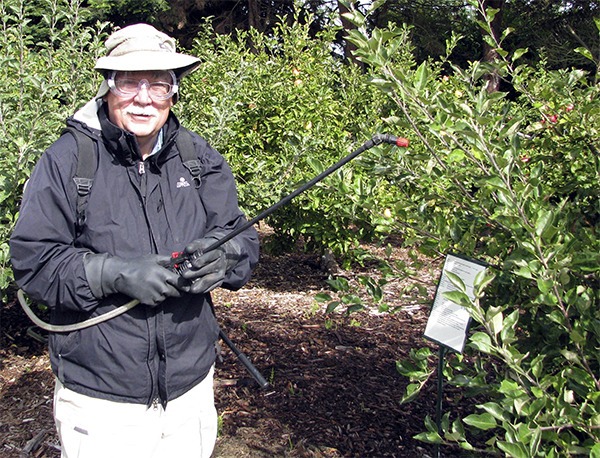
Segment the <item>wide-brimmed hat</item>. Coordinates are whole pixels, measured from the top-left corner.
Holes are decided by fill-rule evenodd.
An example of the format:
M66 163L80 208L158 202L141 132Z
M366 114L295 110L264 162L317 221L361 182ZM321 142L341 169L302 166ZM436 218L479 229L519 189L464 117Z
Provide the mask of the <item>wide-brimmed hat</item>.
M176 74L180 78L191 72L200 64L200 60L193 56L176 52L175 40L164 33L147 24L140 23L128 26L115 32L106 40L105 44L107 51L107 55L98 59L95 69L103 72L112 70L123 71L168 70L173 70Z
M111 71L135 71L158 70L173 70L179 79L195 70L200 63L199 59L193 56L176 52L175 40L164 33L147 24L140 23L125 27L115 32L109 36L105 43L108 55L98 58L95 69L105 74ZM96 97L102 97L108 92L109 88L106 80L103 80ZM174 101L178 100L176 93Z

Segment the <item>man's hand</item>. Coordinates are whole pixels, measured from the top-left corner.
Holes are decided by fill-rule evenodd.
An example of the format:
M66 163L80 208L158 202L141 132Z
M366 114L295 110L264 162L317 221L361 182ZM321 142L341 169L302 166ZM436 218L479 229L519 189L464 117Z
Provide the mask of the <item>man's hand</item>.
M150 255L129 260L105 254L87 255L84 259L84 266L87 279L93 294L99 299L115 293L122 293L145 304L152 306L158 305L168 297L180 297L182 293L178 288L178 284L182 283L181 279L178 274L165 267L169 264L170 259L168 256Z
M184 253L188 259L190 266L181 273L182 278L189 281L188 285L183 287L182 290L194 294L201 294L209 292L222 284L227 273L238 263L240 256L240 249L238 244L232 240L228 241L216 248L204 253L204 250L209 247L222 238L222 233L212 232L202 239L198 239L185 246Z

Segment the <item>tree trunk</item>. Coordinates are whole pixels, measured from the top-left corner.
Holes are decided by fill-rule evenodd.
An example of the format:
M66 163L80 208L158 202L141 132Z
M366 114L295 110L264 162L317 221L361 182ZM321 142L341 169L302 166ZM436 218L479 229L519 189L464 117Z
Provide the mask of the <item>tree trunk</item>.
M261 30L260 15L260 0L248 0L248 29L255 28L253 29Z
M344 35L348 35L349 31L355 26L343 16L344 13L348 13L350 11L341 3L343 2L338 1L338 9L340 17L342 24L342 28L344 32ZM346 60L351 61L360 65L360 63L356 59L353 52L357 47L352 43L351 43L343 37L342 37L344 45L344 56Z
M480 4L483 10L490 8L498 9L498 11L491 23L491 33L496 42L499 38L501 33L502 21L502 14L505 0L480 0ZM497 50L484 41L483 52L483 60L486 62L495 62L499 57ZM494 71L487 76L488 82L488 86L487 88L488 92L495 92L499 90L501 81L500 77L497 71Z

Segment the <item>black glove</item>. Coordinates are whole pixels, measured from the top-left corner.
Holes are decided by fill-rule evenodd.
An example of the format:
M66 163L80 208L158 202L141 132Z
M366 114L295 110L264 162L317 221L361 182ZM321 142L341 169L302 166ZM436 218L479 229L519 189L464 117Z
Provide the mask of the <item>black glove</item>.
M193 294L199 294L206 293L221 285L223 282L227 273L235 267L239 261L241 253L240 245L232 239L228 241L216 248L204 253L204 250L209 247L222 238L225 234L217 231L207 234L203 239L198 239L185 246L184 253L189 258L189 267L180 274L184 279L189 281L188 285L183 287L182 290Z
M179 275L165 267L169 265L170 256L150 255L129 260L106 254L91 254L84 257L85 273L92 293L99 299L115 293L122 293L145 304L152 306L158 305L168 297L180 297L182 293L177 287L181 280Z

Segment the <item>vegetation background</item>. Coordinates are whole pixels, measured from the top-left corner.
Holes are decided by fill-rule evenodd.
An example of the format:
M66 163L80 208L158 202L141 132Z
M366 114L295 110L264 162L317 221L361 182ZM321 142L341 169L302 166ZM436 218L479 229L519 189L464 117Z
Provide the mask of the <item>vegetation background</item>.
M101 80L92 68L107 35L116 27L139 21L150 22L171 34L204 64L183 83L182 100L174 109L187 126L201 133L228 158L240 184L240 201L249 215L256 215L379 132L392 132L412 140L409 149L377 146L267 219L274 231L265 248L277 253L295 245L333 255L346 266L373 261L359 248L361 242L384 240L389 233L401 234L405 246L428 255L456 252L487 262L490 266L477 282L473 299L457 277L450 298L470 310L473 321L464 353L448 355L444 375L449 383L462 387L466 396L477 395L477 412L459 419L448 412L439 424L426 417L420 439L431 443L453 443L469 451L483 437L489 452L517 456L600 455L600 244L598 240L600 156L600 110L599 93L600 5L593 1L494 0L398 1L249 1L245 2L134 0L123 1L41 0L0 0L0 151L0 284L5 302L14 299L7 241L16 218L22 189L41 152L60 134L65 118L94 95ZM362 291L355 290L341 277L330 278L331 293L315 297L328 313L350 313L366 306L393 313L386 304L386 284L411 272L411 264L390 262L385 257L378 259L381 275L361 278ZM413 400L435 372L436 355L424 347L396 365L400 374L412 380L402 402Z

